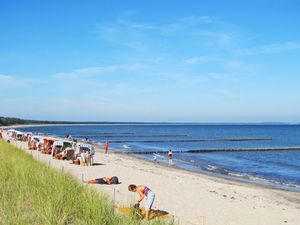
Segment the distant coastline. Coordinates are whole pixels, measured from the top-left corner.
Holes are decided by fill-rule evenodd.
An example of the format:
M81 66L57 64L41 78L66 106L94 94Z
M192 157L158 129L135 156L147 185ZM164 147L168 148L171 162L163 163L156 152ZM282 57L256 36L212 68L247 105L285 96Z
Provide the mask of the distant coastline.
M128 125L148 125L146 124L155 125L210 125L300 125L300 122L291 123L285 122L124 122L94 121L56 121L40 120L24 119L12 117L4 117L0 116L0 126L26 125L31 126L36 126L51 125L55 126L66 125L123 125L121 124Z

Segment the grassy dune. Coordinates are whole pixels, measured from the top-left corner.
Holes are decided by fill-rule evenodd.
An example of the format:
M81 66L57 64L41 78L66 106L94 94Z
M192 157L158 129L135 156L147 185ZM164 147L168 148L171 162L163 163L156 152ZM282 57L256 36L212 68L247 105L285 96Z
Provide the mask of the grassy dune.
M109 202L108 196L104 195L100 195L90 188L82 185L74 178L68 174L62 174L50 168L46 165L32 158L32 156L15 147L12 146L0 140L0 158L2 159L0 165L0 224L28 224L33 225L38 224L51 225L74 224L121 225L153 224L158 225L163 223L159 221L139 221L132 217L126 217L113 214L113 207Z

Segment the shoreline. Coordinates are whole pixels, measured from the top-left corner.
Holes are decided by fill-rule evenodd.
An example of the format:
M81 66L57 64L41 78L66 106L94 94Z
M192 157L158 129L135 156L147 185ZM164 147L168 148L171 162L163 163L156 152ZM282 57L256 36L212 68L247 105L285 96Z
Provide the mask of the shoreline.
M209 178L214 178L219 179L220 183L221 181L225 182L230 181L243 185L243 184L252 186L266 188L272 190L278 190L283 191L300 193L300 189L296 184L295 187L290 187L287 185L281 184L277 184L267 179L256 177L259 181L251 180L250 178L246 178L218 173L214 173L209 171L192 169L185 168L181 166L173 164L171 168L168 164L163 162L155 163L149 159L145 157L139 157L136 155L123 153L121 149L111 148L110 147L110 151L115 152L113 153L118 154L121 156L125 156L134 159L141 160L142 162L146 162L156 164L166 168L179 170L193 173L196 175L198 174L206 176ZM20 125L2 126L3 129L14 128L25 128L29 127L52 126L88 126L111 125L140 125L138 124L87 124L81 123L83 124L42 124ZM91 144L103 154L104 150L93 142ZM36 135L39 136L45 136L43 135ZM154 124L149 124L152 125ZM293 185L295 184L290 184Z
M283 191L294 193L300 193L300 189L291 187L287 187L280 184L275 184L268 180L266 180L266 183L255 182L255 180L253 180L245 178L241 178L223 174L219 173L214 173L207 171L201 170L203 171L197 170L195 170L186 168L176 165L169 166L167 163L161 162L154 162L149 159L135 156L132 154L126 154L119 151L115 149L110 150L114 152L112 153L118 155L127 157L131 159L135 159L144 162L150 163L155 165L160 166L165 169L176 170L184 172L188 172L194 175L198 175L206 177L207 179L211 179L220 182L228 183L237 185L258 188L262 188L270 190L274 190Z
M96 165L89 167L76 166L67 161L55 160L50 156L42 154L36 151L31 151L26 149L26 142L17 142L13 141L14 144L22 148L38 160L42 161L50 166L62 171L73 174L80 182L105 176L118 176L122 184L112 186L106 185L92 185L84 184L92 187L101 192L105 192L111 197L112 201L121 206L127 206L135 201L138 197L132 193L128 192L127 187L131 183L148 185L155 192L156 197L153 208L167 211L171 214L175 216L175 220L181 225L245 225L288 224L297 225L300 220L299 209L300 211L300 193L269 188L243 182L239 182L195 172L154 163L145 159L117 153L111 151L107 154L103 154L103 149L99 148L101 152L96 152L94 160Z

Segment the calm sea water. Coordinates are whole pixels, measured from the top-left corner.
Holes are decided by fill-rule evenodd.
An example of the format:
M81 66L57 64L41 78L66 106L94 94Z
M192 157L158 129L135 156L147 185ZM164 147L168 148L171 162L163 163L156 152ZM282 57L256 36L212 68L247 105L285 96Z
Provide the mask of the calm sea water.
M79 140L87 137L96 143L100 144L107 140L110 142L110 146L120 151L166 151L170 149L174 151L182 151L199 149L254 148L281 147L300 147L300 125L177 125L108 125L78 126L51 126L22 128L20 130L54 136L63 137L70 133L74 138ZM264 184L276 186L300 191L300 150L292 151L249 152L223 152L201 153L174 153L174 163L178 166L187 169L207 173ZM228 141L223 138L261 138L267 140ZM157 158L159 162L167 162L166 155L158 153ZM137 155L137 157L142 157L152 160L153 155Z

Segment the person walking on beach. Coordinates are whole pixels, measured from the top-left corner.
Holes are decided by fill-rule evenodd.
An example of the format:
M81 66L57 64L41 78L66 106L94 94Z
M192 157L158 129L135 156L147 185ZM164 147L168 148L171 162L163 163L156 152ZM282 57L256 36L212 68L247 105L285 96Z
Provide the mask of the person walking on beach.
M171 148L168 153L169 165L169 166L173 165L173 154Z
M153 191L148 188L147 186L141 185L137 186L134 184L132 184L128 186L128 190L132 192L137 192L139 195L140 196L137 202L134 206L135 208L139 208L140 202L146 197L147 201L146 199L145 207L146 213L146 217L149 221L150 217L150 213L153 203L155 199L155 195Z
M157 157L155 153L153 153L153 161L156 162L157 162Z
M108 152L109 144L107 140L106 141L104 144L105 154L109 153Z

